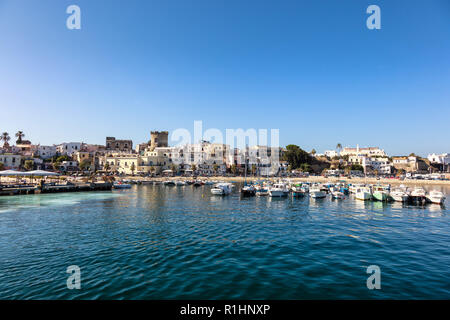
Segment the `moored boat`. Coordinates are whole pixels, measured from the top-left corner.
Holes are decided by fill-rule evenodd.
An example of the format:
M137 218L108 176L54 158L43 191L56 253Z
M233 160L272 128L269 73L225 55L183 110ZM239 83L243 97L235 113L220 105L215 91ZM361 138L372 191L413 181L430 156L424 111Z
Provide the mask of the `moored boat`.
M215 195L227 195L231 193L232 191L232 185L229 183L219 183L215 185L214 186L211 190L211 193Z
M426 196L427 201L436 204L443 204L446 198L445 198L444 194L440 191L432 190Z
M358 189L357 187L355 194L356 192L355 198L359 200L371 200L372 198L372 194L369 188L367 187L359 187Z

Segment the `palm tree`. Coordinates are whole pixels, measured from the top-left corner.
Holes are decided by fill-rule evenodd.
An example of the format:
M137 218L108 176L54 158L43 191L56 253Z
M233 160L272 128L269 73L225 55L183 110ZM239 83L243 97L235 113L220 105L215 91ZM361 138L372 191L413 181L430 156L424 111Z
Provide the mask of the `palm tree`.
M22 142L22 138L25 137L25 133L24 135L23 131L18 131L15 135L18 139L17 138L16 144L21 144Z
M4 147L9 145L8 142L10 140L10 136L9 136L8 132L3 132L1 135L0 140L3 140L4 142Z

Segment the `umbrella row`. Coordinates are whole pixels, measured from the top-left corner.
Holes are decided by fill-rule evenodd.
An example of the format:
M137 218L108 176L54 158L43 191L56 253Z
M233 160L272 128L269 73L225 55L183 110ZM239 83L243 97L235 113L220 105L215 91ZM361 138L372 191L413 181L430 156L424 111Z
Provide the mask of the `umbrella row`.
M54 172L47 171L41 170L28 171L24 172L13 170L3 170L5 171L0 171L0 176L59 176L59 174Z

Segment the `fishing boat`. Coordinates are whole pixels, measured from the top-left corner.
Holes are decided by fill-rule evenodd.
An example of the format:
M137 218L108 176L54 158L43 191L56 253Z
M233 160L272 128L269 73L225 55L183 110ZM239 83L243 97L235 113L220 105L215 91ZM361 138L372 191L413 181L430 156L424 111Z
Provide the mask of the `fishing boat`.
M371 200L372 198L372 194L370 190L370 188L366 187L360 187L356 189L355 195L356 199L361 200Z
M303 189L301 184L296 184L298 185L293 185L292 188L291 186L292 196L297 197L301 197L305 195L305 189Z
M400 188L395 188L390 194L390 195L394 201L401 202L408 202L409 198L409 196L407 192L404 189Z
M388 188L384 186L380 185L375 185L377 186L373 186L372 191L372 195L375 200L382 201L389 201L390 199Z
M433 190L434 191L430 191L426 196L427 201L436 204L443 204L446 198L442 192L441 191Z
M117 182L116 182L113 184L113 188L116 189L130 189L132 187L131 184L123 182L119 182L121 181Z
M320 186L316 185L312 187L311 187L309 191L309 193L310 197L315 199L318 198L325 198L326 196L326 192L322 190Z
M277 183L268 189L270 197L284 197L288 195L289 191L289 190L287 187L284 183Z
M214 195L227 195L231 193L232 191L232 187L231 183L219 183L215 185L214 186L211 190L211 193Z

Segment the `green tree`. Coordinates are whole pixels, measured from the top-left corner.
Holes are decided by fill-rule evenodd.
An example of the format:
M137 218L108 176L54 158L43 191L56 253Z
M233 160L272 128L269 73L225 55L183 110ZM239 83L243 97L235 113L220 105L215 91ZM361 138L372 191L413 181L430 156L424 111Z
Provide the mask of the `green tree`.
M215 164L213 166L213 171L216 175L217 174L219 167L219 165Z
M79 165L80 170L85 171L90 169L90 167L91 163L89 159L84 159Z
M286 145L286 150L283 155L283 159L281 160L287 161L288 165L290 165L292 169L296 169L300 167L303 163L308 164L313 164L314 160L312 156L298 146L296 145L288 145L287 147Z
M316 153L316 150L313 148L310 153L313 155L317 154Z
M34 167L34 161L32 160L26 160L24 164L24 168L28 171L32 170Z
M133 161L130 167L130 169L132 173L133 176L134 174L135 169L136 171L136 167L134 162Z
M342 144L341 143L337 143L336 148L338 150L339 154L342 149Z
M254 164L252 164L251 168L251 172L254 176L257 170L257 166Z
M230 168L231 172L234 174L236 174L237 170L237 166L234 164L232 164Z
M15 135L18 139L16 140L16 144L21 144L22 142L22 138L25 137L25 133L24 135L23 131L18 131Z
M151 174L153 174L155 171L156 170L154 166L150 166L150 168L149 169Z
M107 160L104 166L104 170L108 172L110 169L110 165L108 161Z
M4 166L5 167L3 163L1 161L0 164L0 170L4 170Z
M196 172L197 168L195 164L192 164L191 166L191 170L193 171L194 174Z

